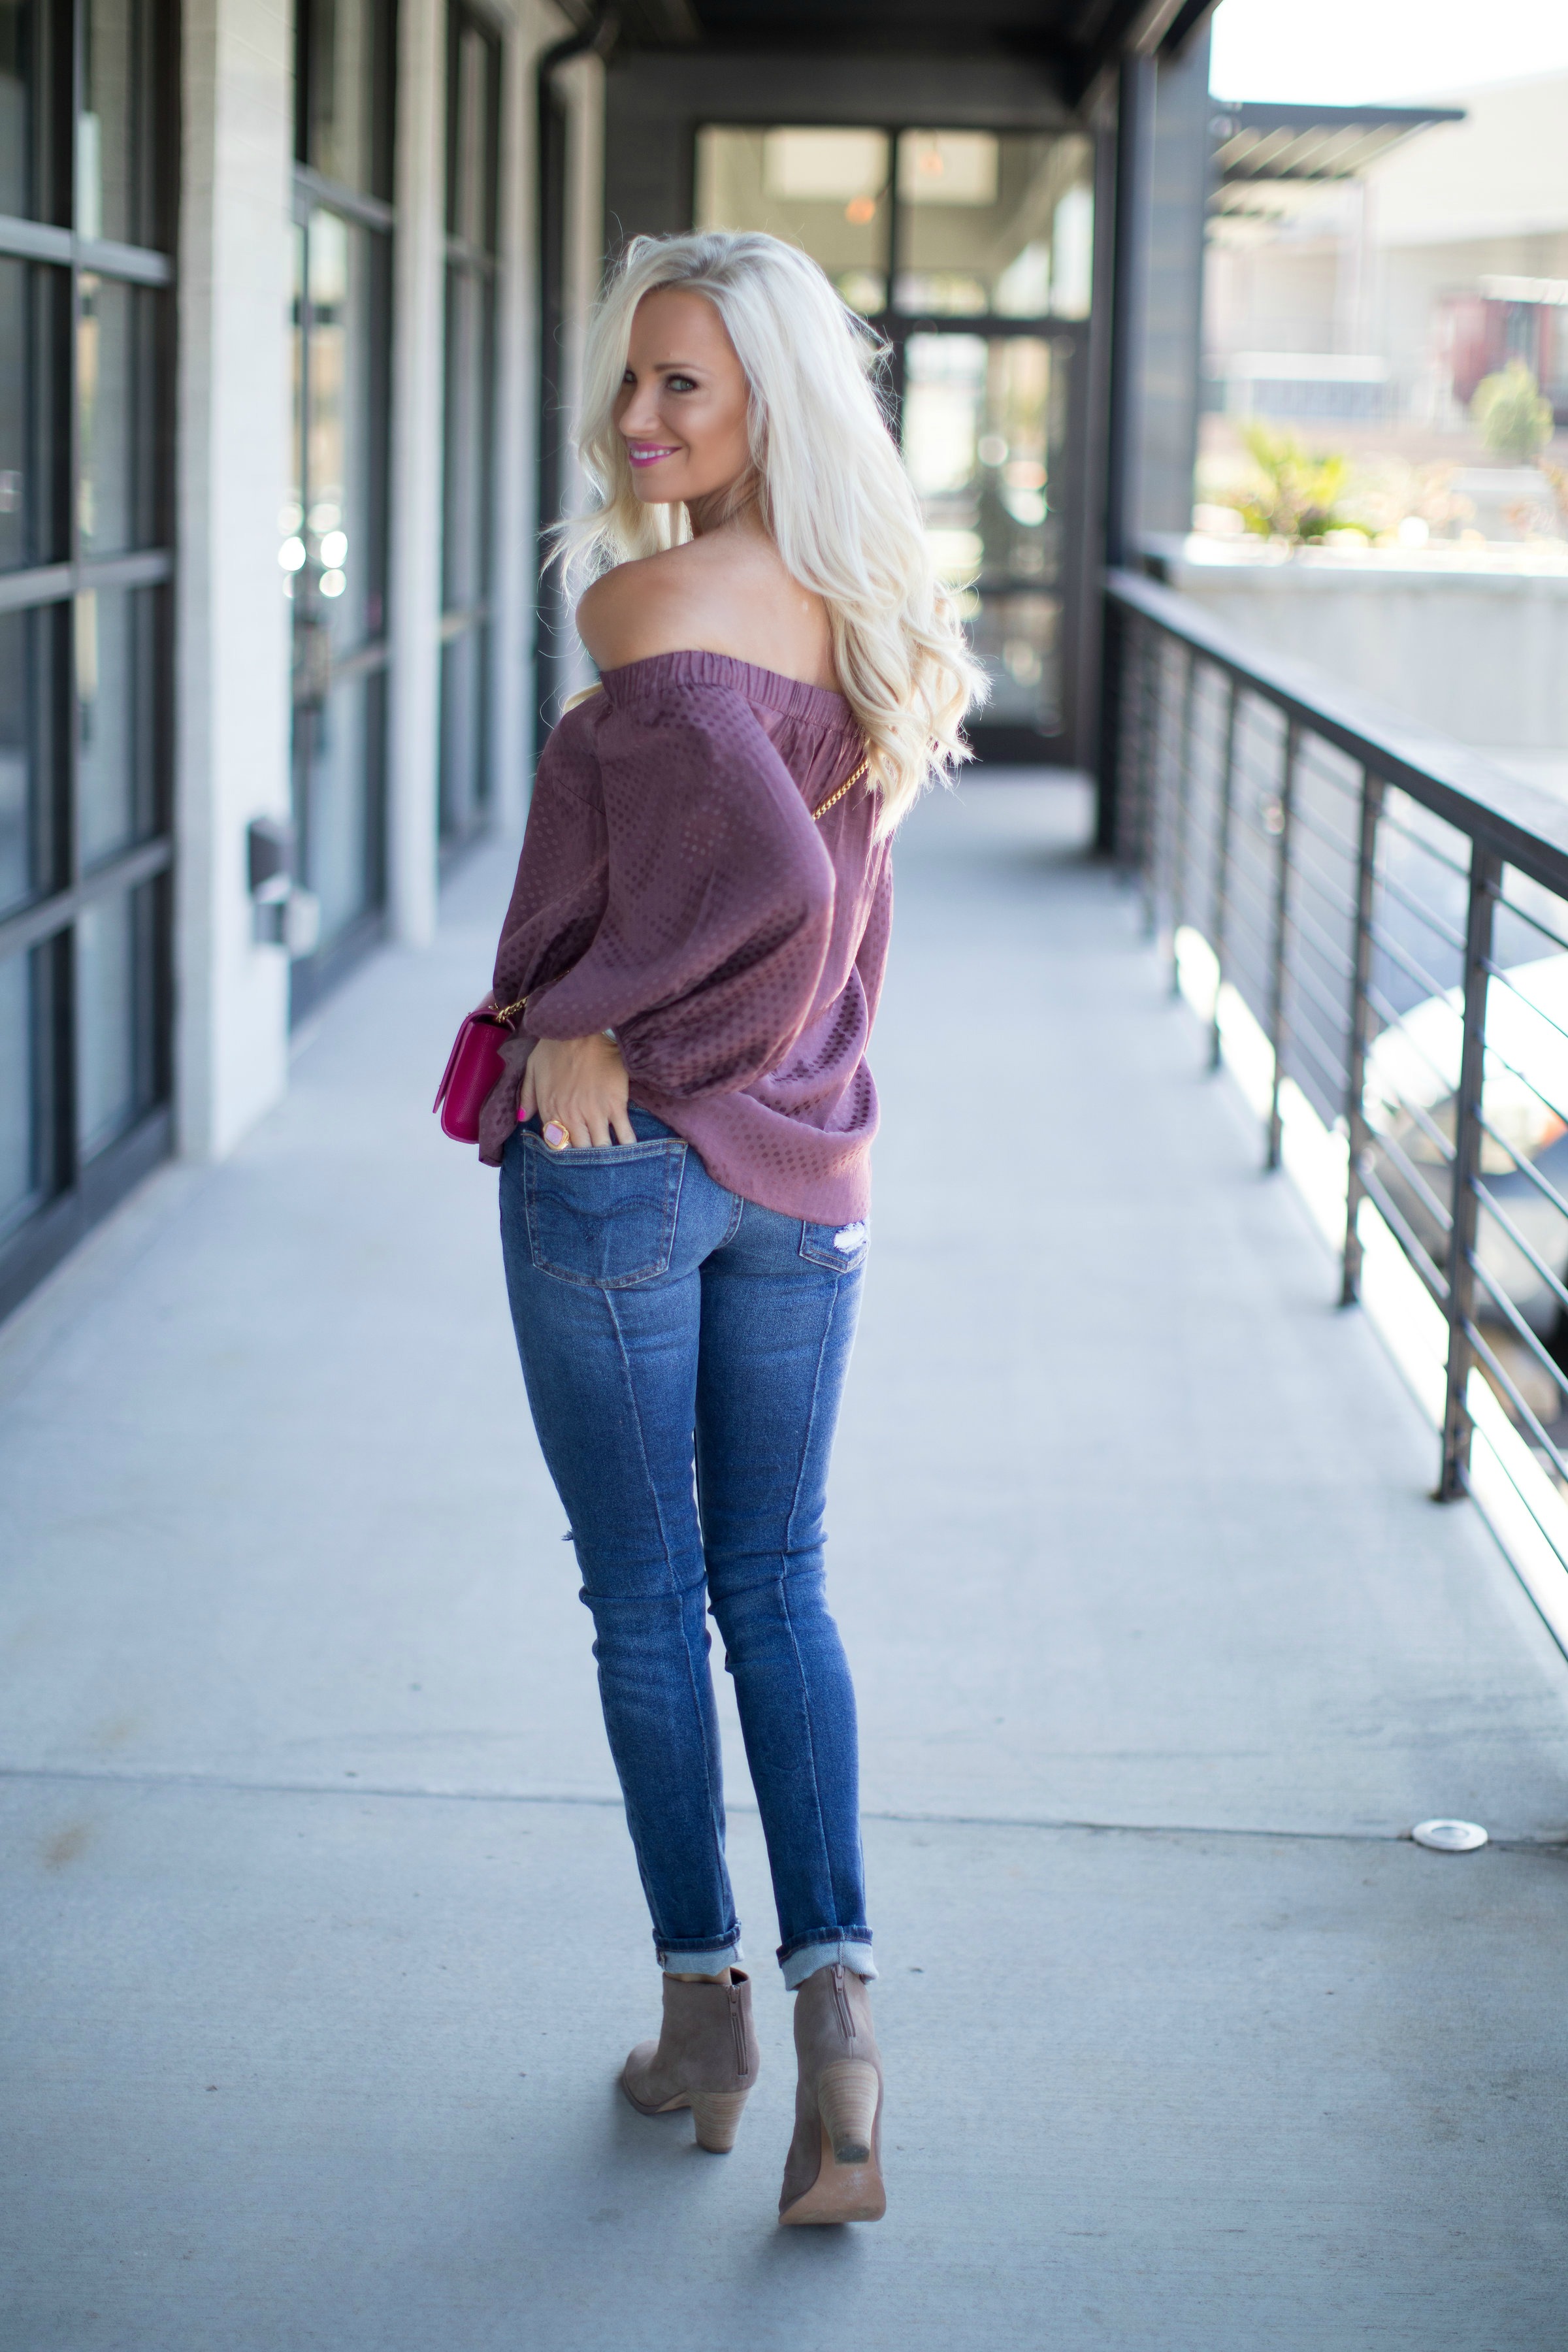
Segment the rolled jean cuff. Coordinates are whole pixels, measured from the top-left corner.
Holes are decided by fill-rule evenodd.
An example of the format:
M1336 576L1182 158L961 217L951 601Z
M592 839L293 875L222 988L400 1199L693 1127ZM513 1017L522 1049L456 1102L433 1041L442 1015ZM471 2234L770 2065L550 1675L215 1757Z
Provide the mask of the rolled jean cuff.
M838 1964L870 1981L878 1977L869 1941L843 1938L809 1943L779 1957L786 1990L795 1991L813 1974L824 1967Z
M717 1976L727 1968L739 1966L744 1958L738 1934L725 1944L689 1949L660 1945L656 1948L658 1965L665 1973Z

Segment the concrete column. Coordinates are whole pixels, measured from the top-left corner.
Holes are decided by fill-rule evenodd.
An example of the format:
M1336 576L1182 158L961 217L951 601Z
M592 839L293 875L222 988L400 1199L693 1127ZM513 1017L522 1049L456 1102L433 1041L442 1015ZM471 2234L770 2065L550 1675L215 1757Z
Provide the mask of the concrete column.
M570 131L564 341L566 361L564 384L568 412L574 423L580 410L587 317L602 284L605 258L604 180L605 68L600 57L588 52L562 68L561 79L570 107ZM578 512L587 504L587 489L573 449L569 446L563 471L563 510ZM595 682L596 673L574 635L564 671L564 691L569 694Z
M1145 532L1186 532L1191 526L1197 438L1203 275L1208 199L1214 178L1208 87L1210 37L1206 24L1174 58L1161 58L1156 82L1150 179L1152 243L1147 271L1139 525Z
M500 832L515 835L523 822L533 757L535 595L537 567L538 221L535 65L541 49L561 36L558 13L524 0L506 35L503 54L496 450L497 530L494 583L491 778L495 820Z
M400 0L392 384L388 797L388 918L392 937L405 945L423 945L435 935L438 884L437 799L441 584L445 220L446 19L444 0Z
M175 831L176 1132L180 1152L198 1159L224 1153L284 1089L288 1057L288 971L282 949L254 944L247 872L247 824L258 814L287 815L289 806L289 608L280 590L279 512L289 480L289 243L293 83L291 10L285 0L184 0L182 50L183 110L178 303Z

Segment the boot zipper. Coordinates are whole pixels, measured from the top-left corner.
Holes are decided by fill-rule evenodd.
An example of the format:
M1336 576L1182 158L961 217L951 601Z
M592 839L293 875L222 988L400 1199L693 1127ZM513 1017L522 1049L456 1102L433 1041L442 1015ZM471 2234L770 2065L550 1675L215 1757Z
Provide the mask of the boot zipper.
M845 1972L841 1964L833 1964L833 1983L836 2004L842 2031L847 2039L855 2040L855 2027L845 1988Z
M748 2077L750 2070L743 2021L741 2011L741 2001L738 1990L732 1985L728 1991L729 2008L736 2056L737 2071L742 2077Z

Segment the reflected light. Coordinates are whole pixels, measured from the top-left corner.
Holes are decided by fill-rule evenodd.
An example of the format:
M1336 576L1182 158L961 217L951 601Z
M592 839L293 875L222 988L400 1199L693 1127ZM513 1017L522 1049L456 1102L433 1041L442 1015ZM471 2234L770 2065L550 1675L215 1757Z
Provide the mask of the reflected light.
M296 534L284 541L279 551L279 563L284 571L291 573L300 571L306 562L306 551L302 540Z
M333 598L342 595L346 586L345 573L341 570L333 569L324 572L320 583L321 593L325 597Z
M327 533L321 540L320 552L321 562L330 569L341 568L345 562L348 551L348 537L341 529Z
M957 586L970 586L981 569L984 557L983 541L976 531L952 529L928 528L925 534L936 569L945 583Z

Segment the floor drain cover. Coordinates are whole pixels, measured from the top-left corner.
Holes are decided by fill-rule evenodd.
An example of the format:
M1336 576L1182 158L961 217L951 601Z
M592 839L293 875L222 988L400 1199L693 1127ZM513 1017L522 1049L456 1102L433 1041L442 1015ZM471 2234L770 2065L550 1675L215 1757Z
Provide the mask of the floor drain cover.
M1414 1841L1423 1846L1436 1851L1458 1853L1474 1851L1488 1844L1488 1832L1479 1824L1454 1819L1434 1819L1416 1824L1412 1832Z

